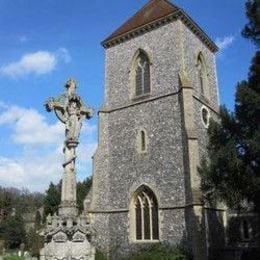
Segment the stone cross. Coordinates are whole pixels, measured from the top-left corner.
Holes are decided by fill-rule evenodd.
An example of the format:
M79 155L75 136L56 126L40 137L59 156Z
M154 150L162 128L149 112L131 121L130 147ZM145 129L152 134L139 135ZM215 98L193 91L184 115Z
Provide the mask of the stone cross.
M82 125L83 119L90 119L93 115L93 110L85 105L79 95L77 95L76 90L77 86L75 80L69 79L65 85L67 91L56 98L51 98L47 101L45 105L48 112L54 110L55 113L60 121L65 124L65 139L63 151L65 159L63 164L64 172L62 179L62 186L61 203L59 207L59 216L75 216L78 214L76 198L76 171L75 167L76 155L76 148L79 143L79 138L80 132Z

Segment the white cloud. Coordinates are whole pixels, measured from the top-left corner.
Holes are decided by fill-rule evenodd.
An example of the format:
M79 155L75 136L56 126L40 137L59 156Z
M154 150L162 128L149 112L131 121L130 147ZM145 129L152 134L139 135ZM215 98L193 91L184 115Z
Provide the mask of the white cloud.
M11 126L13 133L11 136L13 141L18 144L31 145L46 145L56 143L62 140L62 138L64 131L62 124L59 122L51 125L46 122L46 118L33 109L27 109L15 106L11 106L4 110L0 115L0 124L7 124Z
M45 51L37 51L39 52L24 54L26 55L22 56L20 60L3 66L0 68L0 72L4 75L12 77L18 77L30 74L34 74L39 75L48 73L52 71L56 67L57 63L57 61L55 55L49 52Z
M50 181L57 182L61 179L63 171L62 165L63 161L63 155L62 151L64 138L64 133L65 129L63 124L59 122L52 124L47 122L47 118L42 115L35 109L29 109L17 106L8 106L4 103L0 101L4 108L0 110L0 125L7 125L11 130L10 135L12 143L9 145L12 149L21 151L19 156L12 157L3 155L4 149L0 150L0 185L7 186L11 186L19 188L27 188L32 191L43 191L47 188ZM91 166L92 162L91 158L97 146L95 139L96 126L85 123L83 126L78 149L77 165L79 177L83 178L90 174Z
M235 38L234 36L230 35L231 36L226 36L221 38L217 38L216 40L216 44L219 48L219 50L220 52L224 50L225 49L226 49L234 42Z
M13 159L12 158L0 157L0 185L5 186L20 188L26 188L32 191L42 191L46 190L50 181L57 182L61 178L63 170L61 165L62 155L53 152L52 154L43 156L34 155L33 157L24 155L19 158Z
M41 75L49 73L53 71L57 66L59 62L63 62L68 63L71 61L71 56L66 48L62 48L57 51L58 52L40 51L25 54L17 61L4 65L0 66L0 74L8 77L15 78L22 77L30 74Z

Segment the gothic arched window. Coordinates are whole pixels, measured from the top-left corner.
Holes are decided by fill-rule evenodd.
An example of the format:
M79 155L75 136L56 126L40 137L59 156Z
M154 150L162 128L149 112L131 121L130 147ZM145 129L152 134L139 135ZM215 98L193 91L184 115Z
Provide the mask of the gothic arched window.
M134 220L132 224L134 225L134 240L159 240L158 215L158 205L157 200L153 192L146 186L141 186L134 196L133 207L132 211L134 211L132 215Z
M145 133L142 129L141 132L141 151L145 151L146 149L146 138Z
M206 66L204 60L202 53L201 52L198 56L197 62L198 74L199 90L201 94L207 97L208 95L208 86Z
M247 220L249 219L242 219L240 223L240 228L241 236L242 240L248 240L252 239L252 228L251 223Z
M138 130L137 138L136 140L136 144L137 152L140 153L146 153L148 148L148 136L146 130L142 129L140 130Z
M142 51L140 51L135 61L135 96L138 96L150 93L150 63L148 58L146 54Z

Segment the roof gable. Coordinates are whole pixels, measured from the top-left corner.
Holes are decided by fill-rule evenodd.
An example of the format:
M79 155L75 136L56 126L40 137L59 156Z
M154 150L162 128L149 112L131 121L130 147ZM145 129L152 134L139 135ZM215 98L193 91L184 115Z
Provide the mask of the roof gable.
M151 30L168 23L176 19L180 19L202 40L214 53L219 49L215 44L197 24L180 8L166 0L151 0L142 8L127 21L102 42L102 45L106 48L113 46Z
M176 6L165 0L151 0L141 9L120 27L109 36L105 41L107 41L111 39L121 35L127 32L131 31L144 25L166 16L180 9Z

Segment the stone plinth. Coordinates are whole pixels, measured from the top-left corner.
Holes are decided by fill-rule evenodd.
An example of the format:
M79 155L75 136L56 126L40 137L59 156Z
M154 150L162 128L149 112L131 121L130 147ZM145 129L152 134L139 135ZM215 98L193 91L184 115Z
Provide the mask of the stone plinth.
M67 259L80 260L95 260L95 248L91 244L92 237L94 232L91 228L88 220L85 216L75 217L62 217L55 215L53 216L47 216L47 227L44 233L45 242L43 248L40 253L41 257L39 258L42 260L52 260L56 259L63 260Z
M78 209L76 203L77 202L63 201L60 205L58 210L59 216L70 217L74 217L78 216Z

